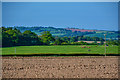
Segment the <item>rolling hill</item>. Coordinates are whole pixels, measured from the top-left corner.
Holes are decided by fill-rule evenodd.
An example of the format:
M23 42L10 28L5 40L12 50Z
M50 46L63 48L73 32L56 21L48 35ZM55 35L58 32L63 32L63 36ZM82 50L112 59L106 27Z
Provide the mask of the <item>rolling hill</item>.
M25 30L29 30L36 33L38 35L42 35L40 34L44 31L50 31L50 33L54 36L64 37L65 36L69 37L78 36L83 36L96 37L100 37L104 38L104 34L107 34L106 38L109 39L114 39L112 40L117 39L118 39L118 31L110 31L96 30L89 30L83 29L69 28L61 28L49 27L45 27L39 26L41 27L14 27L12 28L17 28L18 29L22 32L27 31Z

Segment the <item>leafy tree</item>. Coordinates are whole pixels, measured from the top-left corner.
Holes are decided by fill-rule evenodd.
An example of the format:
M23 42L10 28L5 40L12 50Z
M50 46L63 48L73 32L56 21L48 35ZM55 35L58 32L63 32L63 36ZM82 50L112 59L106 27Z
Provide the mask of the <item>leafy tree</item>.
M101 39L100 44L103 45L104 43L103 39L102 41Z
M41 39L45 45L49 45L51 41L52 42L55 41L55 40L52 35L49 31L44 31L44 32L40 34L43 34L39 37L41 37Z
M12 40L7 32L2 32L2 47L6 47L13 46L12 41Z
M70 40L70 42L76 42L77 41L76 37L71 37Z
M39 39L38 38L37 34L34 34L36 33L29 31L31 30L27 30L23 32L23 34L24 40L23 38L23 43L27 45L37 45Z
M63 37L60 39L66 43L69 43L70 39L66 36L64 37Z
M62 42L65 42L59 38L57 38L54 43L56 45L61 45Z

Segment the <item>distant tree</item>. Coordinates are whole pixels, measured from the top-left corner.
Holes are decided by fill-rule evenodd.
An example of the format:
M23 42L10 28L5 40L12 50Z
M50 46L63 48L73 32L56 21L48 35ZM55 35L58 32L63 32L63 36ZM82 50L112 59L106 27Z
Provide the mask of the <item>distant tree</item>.
M55 40L52 35L49 31L45 31L40 34L43 34L39 37L41 37L41 39L45 45L49 45L51 43L49 42L55 41Z
M103 38L99 38L100 44L101 45L105 44L104 43L104 39Z
M70 42L76 42L77 41L76 37L71 37L70 40Z
M13 46L12 41L12 40L7 32L2 32L2 47L6 47Z
M88 41L91 41L91 38L90 37L86 37L87 42Z
M17 32L17 30L12 30L11 28L7 30L6 33L8 33L9 36L11 41L12 41L12 45L17 45L15 44L20 43L18 42L19 38L19 34L21 34L21 32Z
M66 37L62 37L61 40L67 43L69 43L70 38L69 40L69 38L65 36Z
M16 46L19 42L20 38L19 40L19 35L22 33L20 31L16 29L14 31L11 27L9 28L2 27L2 40L3 46L2 44L3 47Z
M97 41L94 41L95 44L97 44Z
M61 45L62 42L65 42L59 38L55 40L54 44L57 45Z
M103 45L104 43L103 39L102 41L101 39L100 44Z
M119 45L119 40L109 40L108 42L107 40L107 45Z
M27 30L23 32L23 38L24 36L23 41L24 45L37 45L38 41L38 37L36 33L35 35L35 33L30 31L31 30Z

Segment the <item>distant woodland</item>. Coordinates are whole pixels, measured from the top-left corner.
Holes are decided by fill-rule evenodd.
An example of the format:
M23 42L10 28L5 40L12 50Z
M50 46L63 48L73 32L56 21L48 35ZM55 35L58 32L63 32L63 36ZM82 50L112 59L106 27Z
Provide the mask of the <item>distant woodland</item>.
M107 34L106 39L107 37L107 44L110 45L117 45L119 44L118 39L119 36L118 31L100 31L96 30L83 32L78 30L79 31L74 31L62 28L46 27L6 27L8 28L4 27L1 27L2 31L2 45L3 47L18 46L23 46L40 45L103 45L105 40L104 38L104 34ZM87 43L82 41L95 41L92 43ZM100 43L95 42L97 41L100 41Z

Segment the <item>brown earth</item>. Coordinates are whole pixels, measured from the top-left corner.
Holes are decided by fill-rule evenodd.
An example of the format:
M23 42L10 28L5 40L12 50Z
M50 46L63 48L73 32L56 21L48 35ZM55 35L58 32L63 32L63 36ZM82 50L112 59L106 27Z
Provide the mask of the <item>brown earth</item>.
M3 71L2 78L118 78L118 57L112 56L107 57L101 56L103 57L3 57L2 60L2 67Z

